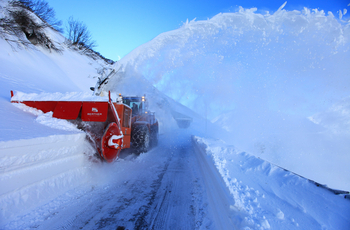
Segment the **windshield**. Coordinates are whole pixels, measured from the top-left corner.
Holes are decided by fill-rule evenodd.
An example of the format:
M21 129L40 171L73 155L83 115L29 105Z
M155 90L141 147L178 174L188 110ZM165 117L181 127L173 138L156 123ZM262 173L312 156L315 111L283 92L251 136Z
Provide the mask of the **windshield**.
M138 115L140 111L141 109L142 111L142 105L141 98L137 97L133 97L135 98L123 98L123 103L129 106L132 110L132 116Z

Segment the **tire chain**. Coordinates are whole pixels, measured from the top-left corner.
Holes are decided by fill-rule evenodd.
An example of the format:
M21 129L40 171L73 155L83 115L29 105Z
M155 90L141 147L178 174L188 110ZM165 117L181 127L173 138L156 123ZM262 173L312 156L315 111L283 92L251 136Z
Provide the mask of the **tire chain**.
M132 147L142 152L146 152L147 148L148 149L145 145L145 139L147 139L146 134L147 136L147 129L149 129L145 126L136 126L133 130L131 137ZM149 133L148 135L148 140L149 138Z

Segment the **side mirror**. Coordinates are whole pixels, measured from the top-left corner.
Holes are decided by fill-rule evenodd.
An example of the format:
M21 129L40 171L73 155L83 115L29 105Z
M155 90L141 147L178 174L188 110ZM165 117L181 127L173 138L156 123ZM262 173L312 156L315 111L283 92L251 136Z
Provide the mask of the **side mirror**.
M95 87L90 87L90 90L95 91Z

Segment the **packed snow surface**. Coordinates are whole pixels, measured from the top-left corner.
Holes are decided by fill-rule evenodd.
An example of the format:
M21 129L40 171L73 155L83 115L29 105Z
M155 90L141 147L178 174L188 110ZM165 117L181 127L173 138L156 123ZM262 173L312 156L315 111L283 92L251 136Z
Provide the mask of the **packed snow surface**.
M39 46L17 46L0 38L0 69L0 229L108 229L122 227L127 229L140 228L165 229L175 226L180 229L348 229L350 225L350 200L312 183L308 178L336 189L350 190L349 151L349 67L349 23L318 10L285 11L282 6L277 12L261 14L254 9L241 9L237 12L220 14L206 21L189 21L177 30L162 34L132 52L114 66L116 72L103 87L116 93L132 95L146 95L151 110L155 111L160 125L159 146L139 156L131 150L124 152L118 160L110 164L99 161L85 134L70 122L53 118L51 113L45 113L21 104L11 103L10 90L16 91L13 100L107 100L103 98L91 97L90 87L95 85L99 75L112 67L99 59L95 60L67 47L62 36L51 29L46 29L47 35L55 41L62 52L49 51ZM186 130L178 129L173 115L192 119L191 127ZM6 16L5 7L9 1L0 1L0 17ZM295 172L286 171L277 165Z

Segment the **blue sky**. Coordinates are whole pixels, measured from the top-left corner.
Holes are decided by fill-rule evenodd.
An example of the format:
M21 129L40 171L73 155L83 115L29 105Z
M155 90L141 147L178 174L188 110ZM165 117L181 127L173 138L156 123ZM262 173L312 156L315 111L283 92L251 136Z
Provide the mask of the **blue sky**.
M98 46L94 49L107 57L115 61L127 54L137 47L151 40L161 33L179 28L188 19L204 20L212 17L219 13L230 12L235 12L239 6L246 8L257 7L259 11L266 11L275 12L286 0L272 0L268 1L250 0L225 1L219 0L184 0L170 1L162 0L99 0L46 0L49 4L55 10L57 19L62 20L65 25L70 16L84 22L87 26ZM349 0L326 0L322 1L310 0L290 0L285 7L286 10L301 10L304 6L312 9L316 8L327 12L330 11L337 15L339 10L348 9L350 13Z

